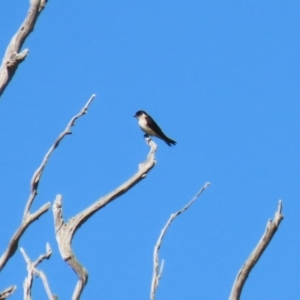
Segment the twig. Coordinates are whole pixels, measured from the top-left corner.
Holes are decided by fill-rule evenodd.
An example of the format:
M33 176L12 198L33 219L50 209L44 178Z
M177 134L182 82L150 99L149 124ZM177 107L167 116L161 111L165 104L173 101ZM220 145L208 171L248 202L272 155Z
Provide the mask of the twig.
M49 300L55 300L58 298L54 295L53 295L51 291L46 277L44 273L36 268L43 260L48 259L49 259L52 254L52 251L48 242L46 245L46 253L39 256L39 257L35 262L31 262L31 261L23 248L21 246L20 250L22 254L27 265L27 268L28 274L24 281L24 300L31 300L31 293L34 275L39 276L42 280L46 292Z
M65 136L72 133L71 131L71 127L74 126L77 119L86 114L89 106L95 97L95 94L93 94L85 105L78 114L73 117L70 121L65 129L58 137L48 151L45 156L41 164L35 172L31 180L31 193L30 195L24 211L24 219L28 215L29 211L34 199L37 194L37 189L44 169L51 155Z
M73 293L72 300L78 300L88 279L88 274L86 270L75 257L71 247L72 240L76 231L95 213L99 210L103 208L108 204L128 191L146 176L149 171L155 166L155 154L157 146L149 137L145 139L150 147L150 151L147 157L147 160L139 165L139 170L128 180L116 189L110 193L96 201L95 203L66 222L64 222L62 214L62 195L57 195L53 205L53 211L56 235L57 240L60 252L62 257L76 273L79 278Z
M16 286L11 286L7 288L2 292L0 292L0 300L4 300L8 298L16 289Z
M19 65L26 57L29 51L28 49L24 49L23 51L19 52L21 50L22 46L26 39L33 30L36 22L41 12L44 8L46 4L47 0L30 0L30 7L27 15L25 19L20 27L10 42L6 50L0 69L0 97L8 84L12 78Z
M50 156L61 141L65 136L71 133L71 127L74 126L76 120L80 117L86 114L88 108L91 103L95 97L95 95L92 95L86 104L79 113L72 118L68 124L65 130L60 134L51 147L45 156L41 164L35 172L32 178L31 183L30 189L31 191L24 211L22 223L21 224L12 237L7 248L0 258L0 271L2 270L8 261L14 254L18 247L18 242L28 227L36 220L45 213L47 212L51 205L50 202L45 204L34 213L30 213L30 209L32 204L34 200L37 195L37 189L44 169L48 161Z
M160 235L154 248L154 252L153 263L154 263L152 280L151 286L150 297L151 300L155 300L157 287L158 287L160 278L161 278L164 264L164 263L163 259L161 264L159 267L159 251L162 244L163 239L167 231L167 230L176 217L183 213L184 212L191 206L207 187L209 187L210 183L208 181L198 192L193 198L190 202L189 202L181 209L175 213L171 214L171 215L166 224L163 228Z
M251 271L256 264L266 248L269 244L278 229L280 224L284 217L281 213L282 211L282 202L280 199L277 210L275 213L274 220L269 220L267 224L266 229L262 237L256 247L250 255L240 270L234 283L232 289L231 294L229 300L239 300L241 295L242 289Z

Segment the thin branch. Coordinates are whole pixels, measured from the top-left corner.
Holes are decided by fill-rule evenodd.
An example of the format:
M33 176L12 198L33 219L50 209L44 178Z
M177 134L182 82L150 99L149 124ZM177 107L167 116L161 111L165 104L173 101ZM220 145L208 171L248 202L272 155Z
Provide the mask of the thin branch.
M18 287L14 286L11 286L7 288L2 292L0 292L0 300L4 300L8 298L16 289Z
M43 160L41 164L34 173L34 174L31 180L30 193L27 203L24 210L23 219L21 224L12 237L7 248L0 258L0 271L2 270L8 261L14 254L18 247L18 243L21 237L29 226L42 215L47 212L51 205L50 202L46 203L35 212L30 214L30 209L33 202L38 193L37 191L38 187L42 174L51 155L55 149L66 135L71 134L71 127L75 125L76 120L87 113L87 109L95 97L95 95L92 95L86 104L77 115L72 118L65 129L58 137L48 151Z
M160 278L161 278L164 264L164 263L163 259L161 265L159 262L159 251L168 228L175 219L177 217L188 209L205 190L209 187L210 183L208 181L198 192L193 198L190 202L189 202L181 209L175 213L171 214L171 215L166 224L163 228L160 235L154 248L154 252L153 263L154 263L152 280L151 286L150 297L151 300L155 300L157 287L158 287Z
M95 94L93 94L88 101L84 107L83 107L79 113L72 118L65 129L58 137L48 151L45 156L41 164L35 172L31 180L31 193L30 195L24 211L24 217L25 219L28 214L31 206L37 194L37 190L42 174L51 155L58 146L65 136L72 133L71 131L71 127L74 126L77 119L86 114L89 106L95 97Z
M58 298L54 295L53 295L50 289L47 279L45 275L42 271L38 270L37 267L43 260L48 259L51 257L52 253L49 243L47 243L46 246L46 253L39 256L39 257L35 262L31 262L30 258L28 256L23 248L19 248L22 254L27 265L27 268L28 274L24 281L24 300L32 300L31 293L34 275L39 276L42 280L44 287L48 297L48 299L52 300L56 300Z
M72 240L76 231L95 213L99 210L103 208L108 204L128 191L146 176L149 171L155 166L155 154L157 146L150 138L145 138L150 148L150 151L145 162L141 163L139 166L139 170L129 179L112 192L101 198L89 207L72 218L71 218L66 222L64 222L62 214L62 195L57 195L53 205L53 211L56 235L57 240L60 252L62 257L76 273L78 277L78 281L73 293L72 300L78 300L88 279L88 274L86 270L75 257L71 247Z
M0 271L4 268L9 259L14 255L18 247L18 243L20 239L28 227L37 219L45 213L47 212L51 205L49 201L48 203L44 204L38 211L33 214L29 215L27 219L22 221L21 225L19 227L13 235L6 249L2 255L0 259Z
M14 36L11 40L6 50L0 69L0 97L8 84L12 78L19 65L26 57L29 51L28 49L24 49L23 51L19 52L21 50L22 46L26 39L33 30L36 22L41 12L44 8L46 4L47 0L30 0L30 5L28 13L25 19L20 27Z
M269 244L278 229L280 224L284 217L281 213L282 211L282 202L280 199L278 206L278 208L274 216L274 220L269 220L267 224L266 229L262 237L256 247L250 255L240 270L234 283L232 289L231 294L229 300L239 300L240 298L243 287L251 271L256 264L263 253Z

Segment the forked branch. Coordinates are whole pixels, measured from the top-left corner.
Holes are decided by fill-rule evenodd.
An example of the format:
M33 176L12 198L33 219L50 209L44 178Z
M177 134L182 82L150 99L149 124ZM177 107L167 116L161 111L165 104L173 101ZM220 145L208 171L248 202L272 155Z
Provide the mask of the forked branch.
M78 277L78 281L72 296L72 300L78 300L88 279L88 274L86 270L76 258L72 250L71 245L74 235L81 225L85 223L94 213L103 208L108 204L128 191L146 176L149 171L155 166L155 154L157 146L149 137L145 139L150 147L150 151L145 162L141 163L137 172L129 179L113 191L105 196L102 197L93 204L66 222L64 222L62 214L62 196L58 195L55 200L53 206L54 221L55 223L56 238L58 243L60 252L62 257L76 273Z
M30 0L30 7L27 15L25 19L20 27L10 42L6 50L0 69L0 97L8 84L12 78L19 65L26 57L29 51L28 49L24 49L24 50L20 52L22 46L26 39L33 30L38 17L46 4L47 0Z
M263 235L258 244L251 254L242 267L239 272L232 288L231 294L229 300L239 300L240 298L243 287L251 271L256 264L263 253L269 244L278 229L280 224L284 217L281 213L282 211L282 203L283 202L279 201L278 208L275 213L274 220L269 220L265 231Z
M43 271L38 270L37 267L43 260L48 259L49 259L52 254L52 251L49 244L47 242L46 247L46 253L39 256L37 260L35 262L31 262L31 261L23 248L19 248L22 254L27 265L27 268L28 274L24 281L24 300L30 300L32 299L31 294L31 292L34 276L39 276L42 280L43 284L49 300L55 300L58 298L54 295L53 295L51 291L46 277Z
M41 164L34 173L34 174L31 180L30 193L24 212L23 219L21 224L12 237L5 251L2 255L0 259L0 271L2 270L8 261L14 254L18 247L18 243L21 237L29 226L42 215L47 212L51 205L50 202L46 203L35 212L30 214L30 209L34 200L37 195L37 191L38 187L42 174L51 155L62 140L65 136L71 133L71 128L75 123L77 119L86 114L88 108L91 103L95 97L95 95L92 95L86 104L77 115L72 118L65 129L58 137L48 151L43 160Z
M159 262L159 251L168 228L175 219L177 217L188 209L204 191L211 184L207 182L199 191L193 198L190 202L189 202L181 209L175 213L171 214L171 215L166 224L162 230L160 235L154 248L154 252L153 263L154 264L150 295L150 300L155 300L157 287L158 287L160 278L161 278L164 264L164 263L163 259L161 265Z

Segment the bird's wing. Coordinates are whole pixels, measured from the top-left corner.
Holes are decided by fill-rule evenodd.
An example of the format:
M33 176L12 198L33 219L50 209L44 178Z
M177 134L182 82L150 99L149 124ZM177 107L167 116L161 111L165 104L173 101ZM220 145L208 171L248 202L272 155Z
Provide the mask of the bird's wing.
M152 118L152 117L148 115L147 117L148 119L149 127L150 127L156 132L159 134L161 134L162 136L166 136L165 135L162 131L161 129L157 124Z

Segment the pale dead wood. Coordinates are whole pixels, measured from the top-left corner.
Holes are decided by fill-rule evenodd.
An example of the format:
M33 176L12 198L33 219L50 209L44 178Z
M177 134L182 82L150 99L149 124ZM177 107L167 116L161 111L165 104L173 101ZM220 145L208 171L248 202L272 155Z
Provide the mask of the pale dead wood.
M0 300L4 300L8 298L16 289L16 286L11 286L7 288L2 292L0 292Z
M43 284L49 300L55 300L58 298L54 295L53 295L51 291L46 277L43 271L38 270L37 267L43 260L51 258L52 252L51 248L48 242L46 245L46 253L39 256L37 260L35 262L31 262L30 258L28 256L23 248L21 246L20 250L22 254L27 265L27 270L28 274L24 281L23 290L24 288L24 300L31 300L32 298L31 296L33 280L34 276L39 276L42 280Z
M50 202L45 204L34 213L30 213L30 209L33 202L38 193L37 191L38 187L42 174L51 155L62 140L66 135L71 134L71 127L74 126L77 119L86 114L88 108L91 103L95 97L95 95L92 95L86 104L77 115L72 118L65 129L58 137L48 151L43 160L41 164L34 173L34 174L31 180L30 190L30 194L25 207L22 222L20 226L16 231L12 237L7 248L0 258L0 271L2 270L8 261L14 254L18 247L18 243L21 237L29 226L42 215L47 212L51 205Z
M151 300L155 300L157 287L158 287L160 278L161 278L164 264L164 263L163 259L161 264L160 266L159 259L159 251L168 228L177 216L178 216L187 210L196 200L205 190L210 184L208 181L198 192L193 198L190 202L189 202L181 209L175 213L171 214L171 215L166 224L163 228L158 239L156 244L154 248L153 265L154 263L152 280L150 294L150 298Z
M21 237L29 226L31 224L41 216L45 213L47 212L50 207L50 202L49 202L45 204L39 209L34 213L29 215L27 219L22 221L21 225L19 227L13 235L6 249L2 255L0 259L0 271L4 268L9 259L14 255L18 247L18 243Z
M25 19L20 27L10 42L6 50L0 69L0 97L8 84L12 78L19 65L26 57L29 51L28 49L24 49L23 51L19 52L21 50L22 46L26 39L33 30L38 17L46 4L47 0L30 0L30 5L28 13Z
M146 176L149 171L155 166L155 154L157 146L149 137L145 139L150 147L150 151L145 162L141 163L137 172L129 179L113 191L102 197L93 204L66 222L64 222L62 214L62 195L57 195L53 205L53 211L56 235L56 239L58 243L59 249L62 257L76 273L79 278L73 293L72 300L78 300L88 279L88 274L86 270L75 257L71 247L72 240L76 231L95 213L99 210L103 208L108 204L128 191Z
M279 201L278 208L275 213L274 220L269 220L267 224L266 229L262 237L256 247L250 255L240 270L234 283L232 289L231 294L229 300L239 300L240 298L243 287L251 271L256 264L263 253L269 244L278 229L280 224L284 217L281 213L282 211L282 201Z
M76 120L86 114L89 106L94 99L95 98L95 94L93 94L85 105L78 114L73 117L67 125L67 126L64 131L60 134L46 154L41 164L37 170L35 171L33 176L31 180L31 193L25 208L24 214L24 218L26 218L34 199L37 194L37 190L41 177L42 174L51 155L58 146L65 136L72 133L71 131L71 127L75 125Z

